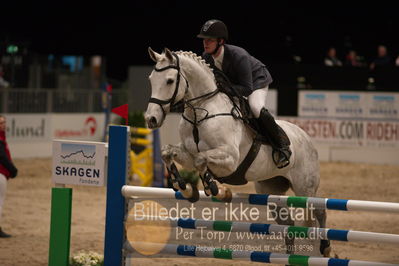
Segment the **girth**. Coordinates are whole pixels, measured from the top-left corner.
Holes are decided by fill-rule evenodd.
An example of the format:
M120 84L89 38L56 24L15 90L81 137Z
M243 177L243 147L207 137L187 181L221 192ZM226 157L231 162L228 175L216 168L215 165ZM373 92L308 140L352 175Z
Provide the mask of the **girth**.
M243 185L248 183L249 182L245 179L245 175L247 171L255 159L259 151L262 144L262 139L257 136L253 139L253 140L252 144L246 156L239 166L237 167L236 171L229 175L230 176L222 177L218 177L215 175L208 169L212 174L215 178L215 179L221 183L224 183L232 185Z

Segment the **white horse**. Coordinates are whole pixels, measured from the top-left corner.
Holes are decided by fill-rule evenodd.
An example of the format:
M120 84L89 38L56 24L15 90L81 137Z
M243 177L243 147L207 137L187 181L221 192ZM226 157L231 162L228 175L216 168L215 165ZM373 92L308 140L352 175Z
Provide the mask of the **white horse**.
M162 148L162 157L171 173L175 190L180 190L185 197L194 201L198 199L198 190L181 180L174 164L175 161L187 170L198 170L203 182L207 195L212 194L223 201L230 201L231 191L218 183L219 177L227 177L237 170L250 150L257 149L252 145L256 134L238 118L237 111L229 97L225 94L218 91L213 73L209 66L202 58L191 52L172 52L166 48L162 54L156 53L149 47L149 55L156 64L149 78L152 89L152 93L145 116L149 128L158 128L162 126L166 115L170 110L171 106L179 101L184 100L185 108L179 126L181 143L177 145L167 145ZM259 145L259 151L242 176L243 184L249 181L254 181L257 193L267 194L284 195L290 187L297 196L315 196L319 185L319 169L318 154L309 137L304 131L294 124L280 120L276 120L289 137L292 154L289 166L278 170L272 159L272 148L268 145ZM326 215L325 210L316 210L315 215L321 228L326 226ZM330 250L328 241L322 240L319 251L326 256ZM278 224L295 224L291 219L284 221L277 219ZM229 182L228 178L222 181L228 184L237 184L237 182Z

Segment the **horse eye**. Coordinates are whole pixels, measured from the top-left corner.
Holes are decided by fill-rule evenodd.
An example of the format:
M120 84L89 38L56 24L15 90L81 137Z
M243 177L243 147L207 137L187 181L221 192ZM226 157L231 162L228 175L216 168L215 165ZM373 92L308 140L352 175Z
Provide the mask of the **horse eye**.
M169 85L173 83L175 81L172 79L167 79L167 84Z

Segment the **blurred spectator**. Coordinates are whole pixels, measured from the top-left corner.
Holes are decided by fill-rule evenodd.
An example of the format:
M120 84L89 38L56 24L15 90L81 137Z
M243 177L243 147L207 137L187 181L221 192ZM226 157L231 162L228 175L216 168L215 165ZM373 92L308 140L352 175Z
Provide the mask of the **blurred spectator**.
M399 66L399 56L398 56L395 61L395 64L398 68Z
M372 62L370 65L370 69L373 70L378 67L387 66L391 65L392 64L392 60L390 56L388 54L386 46L382 45L379 45L377 49L377 56Z
M18 170L13 163L8 146L6 139L6 118L0 114L0 219L2 213L7 187L7 183L8 179L17 177ZM8 238L12 236L3 231L0 226L0 238Z
M327 51L326 57L324 59L324 64L327 66L342 66L342 62L337 58L336 53L336 49L334 47L330 47Z
M360 56L358 56L356 51L354 50L350 50L346 56L345 61L345 65L348 66L357 67L361 67L365 66L364 62Z
M6 81L3 76L4 76L4 73L3 68L0 64L0 88L8 88L10 84L8 84L10 83Z

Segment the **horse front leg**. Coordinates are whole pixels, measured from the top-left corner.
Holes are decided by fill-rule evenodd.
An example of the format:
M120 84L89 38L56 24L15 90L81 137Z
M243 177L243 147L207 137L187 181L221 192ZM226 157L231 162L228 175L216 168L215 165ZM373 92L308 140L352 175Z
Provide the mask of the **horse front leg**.
M169 144L162 147L161 152L163 161L164 161L167 166L172 162L175 161L179 164L185 169L189 171L195 170L194 161L193 157L186 149L182 143L177 144L179 145L173 145Z
M219 176L226 176L230 174L236 170L238 162L238 151L236 151L230 146L222 146L217 148L198 153L195 157L194 161L194 165L199 172L204 186L204 190L207 195L211 194L217 198L222 201L229 202L231 201L232 195L231 190L221 185L207 168L211 168L215 170Z
M166 165L169 175L172 181L173 189L176 191L180 191L186 199L187 198L190 202L195 202L199 200L199 192L197 187L192 185L188 183L181 177L177 168L174 162L176 162L181 165L184 169L189 170L195 170L193 159L190 153L189 154L181 142L180 144L176 145L166 145L162 147L161 151L161 155L163 160Z

